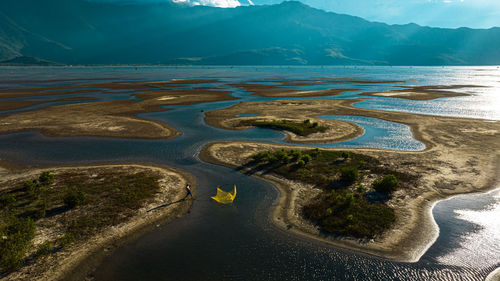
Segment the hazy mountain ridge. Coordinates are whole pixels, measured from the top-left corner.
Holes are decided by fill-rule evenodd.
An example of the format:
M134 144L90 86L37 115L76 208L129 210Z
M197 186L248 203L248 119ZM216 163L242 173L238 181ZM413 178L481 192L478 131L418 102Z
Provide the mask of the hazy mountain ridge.
M500 28L477 30L464 28L450 29L423 27L414 24L402 25L390 25L372 22L356 17L318 10L297 2L287 2L277 5L249 6L227 9L200 6L189 7L166 3L122 4L89 2L82 0L2 0L0 4L0 59L8 59L21 55L38 57L48 60L71 64L225 64L235 65L256 64L325 64L451 65L471 65L500 64Z

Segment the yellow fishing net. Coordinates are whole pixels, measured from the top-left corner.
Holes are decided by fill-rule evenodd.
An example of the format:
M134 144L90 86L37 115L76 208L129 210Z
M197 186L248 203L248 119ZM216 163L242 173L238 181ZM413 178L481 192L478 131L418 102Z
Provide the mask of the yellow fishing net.
M220 203L225 204L229 204L233 202L236 196L236 185L234 185L234 189L233 193L228 192L221 190L218 186L217 188L217 192L216 196L211 197L211 198Z

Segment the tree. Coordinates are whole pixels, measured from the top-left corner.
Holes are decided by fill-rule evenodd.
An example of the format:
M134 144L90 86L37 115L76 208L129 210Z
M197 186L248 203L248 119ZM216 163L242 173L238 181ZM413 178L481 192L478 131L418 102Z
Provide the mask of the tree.
M43 185L49 185L53 183L54 183L54 174L48 171L45 171L41 173L39 177L39 182Z
M345 167L340 169L340 180L347 183L351 183L359 179L359 173L356 167Z
M400 187L400 185L397 179L393 174L389 174L380 179L375 180L372 184L373 188L378 192L386 194L388 194Z

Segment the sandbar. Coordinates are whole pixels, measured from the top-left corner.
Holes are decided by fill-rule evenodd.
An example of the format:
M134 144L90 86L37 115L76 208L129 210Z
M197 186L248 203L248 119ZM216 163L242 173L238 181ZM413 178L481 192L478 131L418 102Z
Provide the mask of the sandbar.
M485 191L495 188L499 182L500 168L500 143L498 137L500 130L500 122L486 122L476 119L454 118L354 108L352 104L356 100L288 100L269 103L277 107L284 106L279 102L304 103L296 107L316 106L316 114L334 114L366 116L409 125L415 138L426 145L425 150L415 152L389 151L374 149L354 149L353 151L376 158L393 170L405 170L419 178L413 185L397 191L388 203L396 211L396 221L393 228L374 240L362 241L347 238L337 239L321 234L317 227L302 217L301 207L308 200L310 195L319 192L314 186L288 180L269 173L252 175L273 183L280 191L280 197L271 214L272 221L282 229L339 246L374 255L399 261L416 262L437 238L439 231L430 211L437 201L459 194ZM245 172L245 166L253 152L289 147L282 145L248 142L221 142L210 144L204 147L200 154L201 160L238 169ZM240 103L240 108L257 108L254 102ZM220 125L223 120L213 119L211 124Z

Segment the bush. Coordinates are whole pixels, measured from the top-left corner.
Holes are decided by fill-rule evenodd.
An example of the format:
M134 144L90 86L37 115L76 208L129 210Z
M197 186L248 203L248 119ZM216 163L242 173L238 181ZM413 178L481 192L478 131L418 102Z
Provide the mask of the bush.
M275 155L278 160L283 163L288 163L290 161L290 157L289 157L287 152L283 149L282 149L275 152Z
M310 154L312 157L316 157L320 155L321 154L321 150L318 148L316 148L310 152Z
M354 195L351 193L347 193L345 197L345 202L348 206L349 205L354 201Z
M304 161L306 165L307 164L312 160L312 157L310 155L306 154L307 155L303 155L300 160Z
M6 208L13 204L15 201L16 203L16 199L14 195L10 193L5 193L7 194L2 194L0 197L0 209Z
M54 174L48 171L44 171L46 172L42 172L39 177L39 182L43 185L49 185L53 183L54 183Z
M34 218L37 219L43 218L46 216L46 212L48 208L48 204L47 200L44 200L37 205L37 210L34 215Z
M85 202L86 196L86 194L82 191L73 189L69 191L68 191L64 197L64 202L67 207L71 209L77 207L75 206L81 205Z
M343 158L346 160L347 159L350 157L350 153L345 151L342 151L341 156Z
M49 254L53 251L53 243L50 241L45 241L45 242L39 245L36 254L36 256L45 256Z
M260 163L266 161L267 161L267 154L264 152L261 152L254 154L251 156L252 160L258 163Z
M23 186L25 191L30 195L35 195L33 194L37 193L38 189L37 185L35 181L26 181Z
M375 180L372 184L373 188L378 192L386 194L388 194L392 192L397 189L400 185L397 179L393 174L389 174L380 179Z
M24 263L24 257L30 245L35 233L35 226L33 221L29 218L23 218L11 217L6 219L6 223L0 230L0 235L2 239L0 239L0 269L8 271L12 271L21 267Z
M302 152L298 150L291 150L290 153L296 160L300 160L300 159L302 156Z
M359 184L356 188L356 189L359 193L363 193L367 190L366 189L363 185Z
M65 247L69 245L75 241L74 235L71 233L66 233L58 240L60 245L60 246L64 248Z
M347 183L351 183L354 182L359 179L359 174L357 169L353 167L345 167L340 169L340 180Z
M298 166L301 167L305 167L306 165L306 164L303 160L299 160L297 163Z

